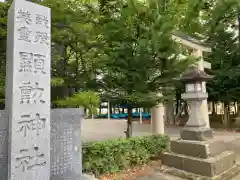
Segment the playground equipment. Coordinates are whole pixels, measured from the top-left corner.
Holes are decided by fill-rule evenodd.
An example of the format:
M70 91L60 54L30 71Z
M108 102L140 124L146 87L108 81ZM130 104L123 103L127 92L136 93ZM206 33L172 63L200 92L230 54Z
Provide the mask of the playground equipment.
M126 119L128 118L128 114L126 113L112 113L114 114L110 114L110 118L113 119ZM145 119L149 119L151 118L151 114L146 112L142 112L142 118ZM106 114L101 114L96 116L96 118L108 118L108 113ZM132 117L135 118L140 118L140 113L138 112L134 112L133 114L132 112Z

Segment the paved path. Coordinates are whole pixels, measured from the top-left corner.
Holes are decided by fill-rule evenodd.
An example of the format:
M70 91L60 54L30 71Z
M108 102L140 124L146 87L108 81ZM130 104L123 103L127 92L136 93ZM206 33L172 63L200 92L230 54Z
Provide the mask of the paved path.
M126 121L124 120L93 120L87 119L89 120L84 120L82 123L82 131L83 141L91 141L95 140L99 141L109 139L115 139L121 137L125 137L124 131L126 130ZM237 163L239 163L240 165L240 133L227 132L221 131L217 131L213 133L216 139L222 139L226 144L229 150L233 150L237 155ZM142 124L141 126L138 122L134 122L133 127L133 136L139 136L150 135L151 133L151 125L147 124ZM138 179L141 180L173 180L171 179L177 180L181 180L171 176L164 176L160 173L155 172L157 173L155 173L148 177L142 177ZM168 127L170 128L165 128L165 133L169 135L171 139L174 139L179 138L180 127ZM240 180L240 176L237 177L232 180Z
M237 138L237 139L230 142L225 145L228 147L229 151L230 150L235 152L237 156L237 163L240 164L240 138ZM240 180L240 173L238 176L232 179L233 180Z
M137 178L137 180L187 180L182 178L181 178L174 176L173 176L166 174L163 175L162 173L157 173L157 172L149 176L141 177Z
M110 139L115 139L121 137L125 137L124 131L126 130L126 121L124 120L100 120L96 119L96 120L87 119L82 122L82 135L83 141L103 140ZM143 125L138 124L140 123L134 122L133 127L133 136L139 136L150 135L151 133L151 125L147 124L141 124ZM230 142L239 138L240 138L240 133L224 132L217 131L219 132L214 132L214 136L223 140L226 142ZM168 127L170 128L165 128L165 133L167 134L173 139L179 138L179 135L181 127Z

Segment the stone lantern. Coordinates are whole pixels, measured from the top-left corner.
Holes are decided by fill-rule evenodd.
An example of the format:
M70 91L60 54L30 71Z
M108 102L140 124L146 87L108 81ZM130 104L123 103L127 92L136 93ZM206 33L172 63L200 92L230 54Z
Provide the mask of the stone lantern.
M203 83L213 78L211 76L207 74L203 71L196 69L190 69L183 74L180 79L185 85L185 92L186 93L182 94L182 99L186 100L189 106L190 111L189 114L189 118L186 124L184 129L181 132L181 136L185 136L182 138L186 138L190 140L196 140L194 139L200 140L204 138L211 138L212 136L212 130L208 128L205 128L206 124L206 123L205 119L203 119L201 111L201 107L203 100L207 99L208 98L208 94L207 93L203 91ZM204 112L207 113L209 112ZM190 137L185 137L188 136Z
M176 140L172 140L170 143L170 151L163 154L162 159L162 163L166 166L165 173L170 173L176 176L181 176L188 177L192 179L199 179L199 177L209 177L206 179L223 179L228 178L232 175L231 171L238 171L239 167L236 163L236 157L234 153L230 151L226 151L224 141L217 139L213 138L213 134L211 129L205 126L206 122L201 115L201 109L202 101L207 99L208 95L203 89L202 85L205 81L210 80L213 76L208 75L204 72L200 70L196 69L192 69L187 71L181 76L180 80L185 83L185 92L181 97L186 100L190 108L189 118L185 126L180 133L180 138Z

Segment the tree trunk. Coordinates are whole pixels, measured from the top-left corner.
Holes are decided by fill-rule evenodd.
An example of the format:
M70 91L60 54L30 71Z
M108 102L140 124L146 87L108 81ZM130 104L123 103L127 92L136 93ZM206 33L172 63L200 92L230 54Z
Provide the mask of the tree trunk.
M240 128L240 102L239 101L235 102L237 103L237 109L236 113L235 124L237 128Z
M126 138L128 138L132 137L132 108L128 108L127 110L128 114L127 125Z
M182 106L180 101L179 106L180 106L178 110L178 113L176 113L175 118L174 122L175 120L175 124L179 119L180 118L182 113L183 113L184 109L183 106L184 108L184 103Z
M85 108L84 109L84 116L85 118L89 118L90 113L89 115L89 109Z
M229 127L230 118L229 109L229 103L228 102L224 102L224 111L223 124L226 128Z
M238 114L237 113L237 102L234 102L233 106L234 104L234 115Z
M185 102L183 106L184 114L184 115L188 115L188 106L186 102Z
M177 115L179 111L179 109L180 108L179 105L180 105L179 100L176 100L176 104L175 111Z
M182 108L178 106L180 106L180 105L179 101L180 102L177 98L176 102L175 111L173 122L174 126L176 123L176 116L179 112L179 108Z
M238 17L237 15L238 21L238 41L239 39L238 46L239 44L239 49L240 51L240 9L238 9ZM239 52L239 53L240 53L240 52Z
M238 100L237 105L237 117L239 117L240 119L240 102Z
M185 119L182 119L181 116L184 111L184 115L185 117L188 116L188 106L187 101L186 103L184 100L183 105L181 105L180 109L178 113L179 114L176 114L175 118L175 122L178 122L179 120L179 125L185 125Z
M166 119L165 120L167 124L173 124L174 120L174 107L172 102L167 102L165 105L165 111L164 115L165 113L165 117Z
M215 103L213 100L212 105L212 115L215 115L216 114Z
M112 103L110 101L110 114L113 114L112 107Z

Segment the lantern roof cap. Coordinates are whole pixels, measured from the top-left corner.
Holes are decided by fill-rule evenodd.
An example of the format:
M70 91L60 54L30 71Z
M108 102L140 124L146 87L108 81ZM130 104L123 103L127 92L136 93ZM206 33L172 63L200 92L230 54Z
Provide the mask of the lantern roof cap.
M181 75L180 80L181 81L186 83L190 82L194 83L195 82L201 82L210 80L214 77L210 75L209 75L203 71L198 69L189 69Z

